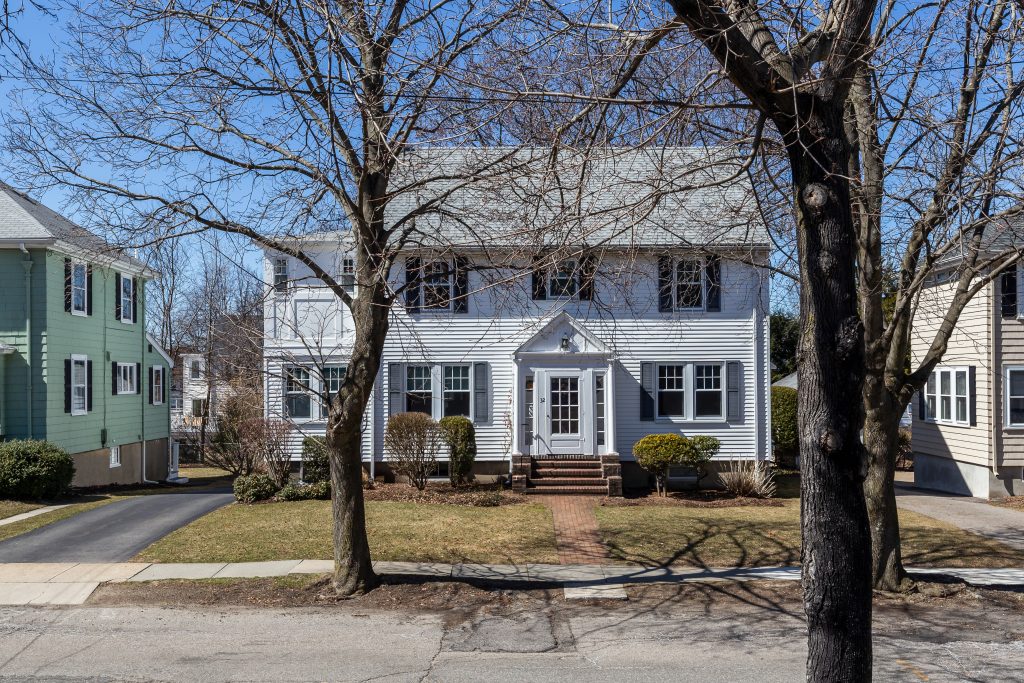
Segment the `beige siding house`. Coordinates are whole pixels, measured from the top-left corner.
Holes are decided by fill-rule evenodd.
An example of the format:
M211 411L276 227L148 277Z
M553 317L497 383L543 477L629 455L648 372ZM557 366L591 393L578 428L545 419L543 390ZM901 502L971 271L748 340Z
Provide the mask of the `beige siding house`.
M915 482L923 487L985 498L1024 494L1024 344L1024 299L1018 289L1024 281L1016 268L986 286L965 308L942 360L918 398L913 423L913 441ZM956 285L952 275L944 279L941 274L922 294L912 339L912 355L917 362L930 346Z

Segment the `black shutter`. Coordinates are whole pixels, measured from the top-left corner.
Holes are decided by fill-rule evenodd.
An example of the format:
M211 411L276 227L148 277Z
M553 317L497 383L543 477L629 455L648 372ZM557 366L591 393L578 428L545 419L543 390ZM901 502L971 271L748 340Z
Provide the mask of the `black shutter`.
M71 259L65 257L64 262L64 308L66 312L72 312L72 264Z
M111 391L112 395L118 395L118 365L116 362L112 362L111 364L112 374L111 372L112 384Z
M148 370L148 387L147 391L148 397L148 403L153 406L154 403L154 383L153 381L155 372L155 368L151 367Z
M547 270L540 266L534 263L531 274L531 298L534 300L544 300L548 297L546 295L547 287Z
M388 367L389 409L389 416L405 412L404 395L404 386L403 365L399 363L391 363Z
M141 363L135 363L136 370L135 374L136 378L136 394L141 396L142 389Z
M72 359L65 359L64 364L64 392L64 413L71 413L72 395Z
M453 298L453 311L456 313L468 313L468 266L467 259L457 255L454 259Z
M925 389L923 386L918 392L918 419L924 421L926 418L926 402Z
M705 268L706 272L706 310L712 312L717 312L721 311L721 259L716 254L708 257Z
M969 412L969 423L972 427L977 425L976 385L976 366L968 366L968 388L969 396L968 398L969 404L968 408Z
M93 362L87 359L86 366L87 396L87 412L93 412Z
M405 281L406 283L405 298L407 311L414 313L419 311L421 306L421 272L420 259L415 257L408 257L406 261Z
M727 373L726 420L730 423L737 423L742 422L743 414L743 403L742 399L743 379L743 372L742 363L735 361L731 361L726 364Z
M668 256L660 256L658 260L658 310L661 312L671 312L673 308L672 277L672 257Z
M1001 278L1001 312L1003 318L1015 318L1018 314L1017 270L1015 265L1002 273Z
M92 302L93 296L93 269L91 265L87 265L86 290L86 313L91 316L93 311L93 306Z
M138 299L140 279L136 278L132 278L132 322L137 323L138 321L138 317L137 313L138 309L137 305Z
M163 367L160 368L161 375L161 379L162 397L161 396L162 403L166 405L168 403L167 396L167 388L168 378L167 373Z
M593 300L594 296L595 279L597 262L595 254L585 254L580 261L580 277L579 300Z
M655 387L655 363L641 363L641 421L655 421L655 401L654 397Z
M473 363L474 377L474 415L476 423L487 423L490 419L490 397L489 364L485 362Z
M115 273L115 287L114 291L115 297L115 319L120 321L122 316L121 305L121 279L122 277L120 273Z

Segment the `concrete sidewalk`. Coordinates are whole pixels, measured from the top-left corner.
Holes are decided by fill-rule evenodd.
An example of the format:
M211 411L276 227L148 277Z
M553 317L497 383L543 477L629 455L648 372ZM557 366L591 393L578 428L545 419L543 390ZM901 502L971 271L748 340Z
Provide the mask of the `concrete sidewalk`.
M403 562L374 562L377 574L527 587L563 586L567 599L625 599L624 585L628 584L724 581L800 580L800 569L795 567L731 568L644 567L617 565L558 565L536 564L512 565L450 564ZM228 563L22 563L0 564L0 605L82 605L101 583L230 578L250 578L331 573L334 562L325 560L290 560L286 561ZM951 575L977 586L1024 586L1024 569L909 569L910 573L923 578L937 574Z
M966 531L1001 542L1017 549L1024 550L1024 512L1004 507L995 506L982 499L956 495L916 488L912 484L896 483L897 504L899 508L908 510L952 524Z

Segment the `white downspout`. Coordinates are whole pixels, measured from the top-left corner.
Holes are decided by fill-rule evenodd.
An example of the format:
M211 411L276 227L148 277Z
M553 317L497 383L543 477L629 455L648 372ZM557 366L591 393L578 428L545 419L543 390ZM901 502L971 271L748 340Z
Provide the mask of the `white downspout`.
M29 439L34 438L34 417L33 413L34 395L34 389L31 316L32 312L32 296L31 275L33 264L33 259L24 242L20 242L19 247L24 255L23 264L24 271L25 299L24 309L25 317L26 349L25 354L28 374L27 383L27 414L28 428L27 435Z

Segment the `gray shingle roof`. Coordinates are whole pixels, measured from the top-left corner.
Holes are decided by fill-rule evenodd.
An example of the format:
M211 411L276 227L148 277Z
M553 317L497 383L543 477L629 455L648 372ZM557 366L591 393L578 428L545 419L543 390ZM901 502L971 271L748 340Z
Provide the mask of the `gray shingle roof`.
M108 244L104 239L64 217L0 180L0 241L54 242L61 241L96 255L119 259L141 269L146 267L144 263L126 254L121 250Z
M388 224L409 227L408 244L425 247L524 248L594 245L637 248L679 246L768 246L770 242L750 179L735 148L674 147L653 149L601 148L587 151L561 150L553 163L550 148L487 147L483 148L425 147L408 150L395 170L390 187L392 194L385 217ZM299 241L346 241L351 238L347 230L304 235Z

